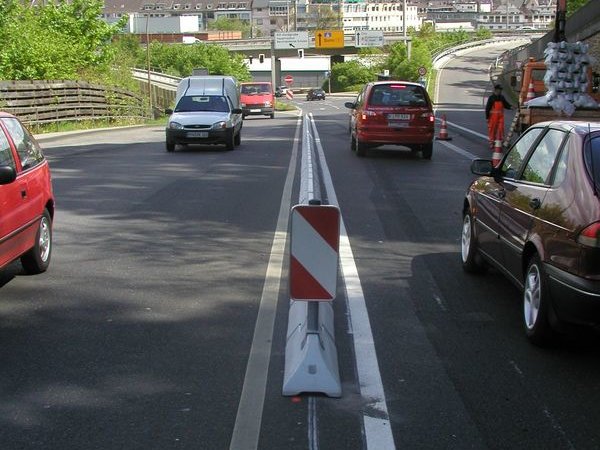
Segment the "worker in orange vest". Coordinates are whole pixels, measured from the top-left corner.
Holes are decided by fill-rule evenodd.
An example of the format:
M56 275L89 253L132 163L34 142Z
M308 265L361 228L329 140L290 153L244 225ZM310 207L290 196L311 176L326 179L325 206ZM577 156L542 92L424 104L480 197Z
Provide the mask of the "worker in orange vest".
M490 148L493 149L495 145L495 141L498 140L502 141L504 138L504 130L505 126L504 115L504 109L512 109L511 105L510 105L502 94L502 87L499 83L494 86L494 92L488 99L486 104L485 113L488 124L488 135L490 143Z

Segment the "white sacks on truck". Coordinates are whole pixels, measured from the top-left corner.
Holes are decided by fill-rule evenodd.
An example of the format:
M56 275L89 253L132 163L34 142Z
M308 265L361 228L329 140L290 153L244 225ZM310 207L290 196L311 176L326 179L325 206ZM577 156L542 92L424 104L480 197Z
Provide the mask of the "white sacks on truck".
M562 113L568 117L572 116L576 108L590 109L599 107L598 103L588 94L591 80L589 78L589 67L593 62L593 58L588 54L589 46L582 42L571 43L563 42L549 42L544 52L547 70L543 81L547 91L545 96L539 97L525 103L526 106L550 106L557 112Z

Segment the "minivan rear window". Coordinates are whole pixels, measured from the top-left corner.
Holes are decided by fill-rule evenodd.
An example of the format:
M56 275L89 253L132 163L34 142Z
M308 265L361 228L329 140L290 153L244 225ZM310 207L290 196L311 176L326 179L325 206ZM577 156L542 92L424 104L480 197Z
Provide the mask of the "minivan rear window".
M427 98L424 89L420 86L397 83L390 83L392 84L375 85L372 89L369 104L373 106L428 106Z

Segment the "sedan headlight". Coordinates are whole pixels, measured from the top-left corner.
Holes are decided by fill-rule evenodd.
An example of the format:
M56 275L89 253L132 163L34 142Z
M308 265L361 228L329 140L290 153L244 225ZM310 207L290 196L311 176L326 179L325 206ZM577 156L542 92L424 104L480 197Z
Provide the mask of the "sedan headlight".
M265 101L264 104L265 107L271 107L272 105L273 104L269 101Z
M220 121L218 122L217 122L212 125L212 129L215 130L226 129L227 127L227 122L225 121Z
M181 124L177 122L169 122L169 128L172 129L176 129L180 130L184 128L185 127Z
M245 107L246 105L246 103L242 102L240 104L241 107Z

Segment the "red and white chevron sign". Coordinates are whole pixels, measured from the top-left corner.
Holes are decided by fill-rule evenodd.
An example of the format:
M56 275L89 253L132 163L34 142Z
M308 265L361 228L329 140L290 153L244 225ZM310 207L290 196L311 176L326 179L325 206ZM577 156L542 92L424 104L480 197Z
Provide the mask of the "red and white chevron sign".
M328 205L297 205L292 208L291 232L290 269L289 279L290 285L290 296L292 300L315 301L330 301L335 298L337 284L340 225L340 211L336 206Z

